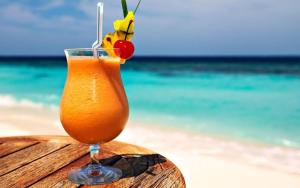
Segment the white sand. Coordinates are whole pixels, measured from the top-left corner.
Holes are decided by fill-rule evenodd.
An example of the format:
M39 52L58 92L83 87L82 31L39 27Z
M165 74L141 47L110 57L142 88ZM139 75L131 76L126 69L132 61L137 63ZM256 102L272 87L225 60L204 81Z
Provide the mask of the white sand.
M255 145L243 144L234 141L218 139L205 136L191 134L176 130L169 130L151 126L139 125L129 121L125 131L116 139L118 140L140 145L151 149L165 156L174 162L181 170L186 180L187 187L200 188L300 188L300 163L300 159L300 152L296 150L274 147L268 147ZM48 135L52 134L61 135L66 135L62 127L59 122L57 109L49 109L45 108L41 105L30 104L23 101L23 106L13 101L3 103L0 97L0 136L31 135ZM267 154L269 158L260 157L259 155L265 155ZM294 156L293 160L288 160ZM294 162L292 165L288 164Z

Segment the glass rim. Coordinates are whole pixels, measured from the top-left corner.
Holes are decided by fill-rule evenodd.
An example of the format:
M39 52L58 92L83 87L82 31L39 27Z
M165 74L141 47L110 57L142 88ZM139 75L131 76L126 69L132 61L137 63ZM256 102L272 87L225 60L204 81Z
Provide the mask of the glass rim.
M65 54L67 58L74 57L85 57L102 58L109 57L120 58L120 57L112 55L113 54L117 53L121 49L117 48L95 48L97 49L91 48L71 48L67 49L64 49Z
M119 50L119 48L95 48L97 49L91 48L67 48L63 50L66 51L94 51L94 50L98 51L102 51L109 50L107 51L114 50Z

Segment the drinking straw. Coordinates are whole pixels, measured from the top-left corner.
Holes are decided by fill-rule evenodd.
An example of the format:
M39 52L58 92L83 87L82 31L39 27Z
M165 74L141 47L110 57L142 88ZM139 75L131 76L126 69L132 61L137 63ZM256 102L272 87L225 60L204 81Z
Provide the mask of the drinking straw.
M100 1L97 5L97 40L93 43L92 47L94 51L95 52L97 48L101 47L102 41L103 24L103 10L104 4L101 2ZM94 54L95 56L95 53Z

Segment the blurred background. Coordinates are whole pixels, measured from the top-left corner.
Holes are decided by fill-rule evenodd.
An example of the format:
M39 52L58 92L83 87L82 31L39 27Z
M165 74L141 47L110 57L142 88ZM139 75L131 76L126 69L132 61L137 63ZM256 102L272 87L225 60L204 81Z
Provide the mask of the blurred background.
M206 186L211 187L221 187L208 181L219 173L227 173L226 178L221 179L224 187L295 187L300 186L300 66L300 1L292 0L281 1L275 0L223 0L151 1L143 0L135 18L135 32L133 41L136 50L134 58L122 66L122 76L130 104L129 131L119 138L132 143L139 137L139 143L164 154L172 159L182 169L190 187ZM98 1L92 0L50 0L46 1L20 0L15 1L1 0L0 5L0 120L1 136L31 134L65 134L59 122L58 107L67 72L66 62L63 51L66 48L89 48L96 39L96 5ZM113 32L113 20L123 18L120 0L105 1L104 33ZM214 160L228 158L240 161L239 165L249 164L258 169L250 169L232 168L232 161L221 165L202 166L208 156ZM129 9L134 9L138 0L127 0ZM207 181L197 179L196 173L209 177ZM235 179L235 175L245 175L238 184ZM279 175L264 169L277 169ZM138 134L148 134L148 138L140 138ZM157 132L150 133L154 126ZM193 160L194 164L188 163L188 159ZM183 150L192 155L182 154ZM158 141L150 143L154 138ZM213 164L220 164L218 160Z

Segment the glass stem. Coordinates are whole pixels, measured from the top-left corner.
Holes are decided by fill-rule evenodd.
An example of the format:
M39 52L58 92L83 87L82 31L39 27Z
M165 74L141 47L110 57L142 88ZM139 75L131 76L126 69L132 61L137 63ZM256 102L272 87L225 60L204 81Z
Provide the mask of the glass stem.
M92 163L92 164L96 164L94 163L98 164L100 163L98 159L97 158L98 155L100 150L100 145L98 144L91 144L89 148L90 150L90 155Z

